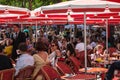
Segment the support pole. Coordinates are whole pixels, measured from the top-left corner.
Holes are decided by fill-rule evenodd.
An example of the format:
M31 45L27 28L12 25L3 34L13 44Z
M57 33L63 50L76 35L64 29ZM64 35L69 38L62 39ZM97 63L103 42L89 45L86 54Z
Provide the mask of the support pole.
M87 34L86 33L86 12L84 12L84 43L85 55L85 73L87 73L87 51L86 44L87 46L86 38Z

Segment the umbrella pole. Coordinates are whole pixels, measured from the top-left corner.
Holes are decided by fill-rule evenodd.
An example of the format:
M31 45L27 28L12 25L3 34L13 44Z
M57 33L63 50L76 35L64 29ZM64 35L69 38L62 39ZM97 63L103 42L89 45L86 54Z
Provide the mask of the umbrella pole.
M21 23L21 31L23 31L23 23Z
M106 17L106 53L108 54L109 53L108 48L108 19ZM108 59L108 56L107 57Z
M84 53L85 57L84 55L85 59L85 73L87 73L87 52L86 43L87 45L86 40L86 34L87 36L86 31L86 12L84 12L84 43L85 55Z
M37 42L37 28L38 24L36 20L36 29L35 38L35 42Z

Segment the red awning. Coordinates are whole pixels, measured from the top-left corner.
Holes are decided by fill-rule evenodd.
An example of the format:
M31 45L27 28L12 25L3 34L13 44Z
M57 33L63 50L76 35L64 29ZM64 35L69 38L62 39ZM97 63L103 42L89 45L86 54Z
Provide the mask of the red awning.
M120 3L120 0L106 0L109 1L116 2Z

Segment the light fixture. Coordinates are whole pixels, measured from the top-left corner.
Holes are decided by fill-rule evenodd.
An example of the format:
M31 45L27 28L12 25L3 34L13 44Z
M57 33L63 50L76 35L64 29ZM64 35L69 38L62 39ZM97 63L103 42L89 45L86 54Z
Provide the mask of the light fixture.
M68 18L68 22L74 21L74 17L73 19L70 14L69 12L67 18Z
M71 7L72 6L69 6L67 12L68 23L69 22L74 21L74 20L71 16L72 12L73 14Z
M89 17L85 18L88 20L91 18Z
M20 19L20 16L17 16L17 19Z
M4 13L7 14L9 13L8 9L5 9Z
M48 16L49 15L45 14L45 18L48 18Z
M104 11L104 13L110 13L112 11L109 10L109 6L107 4Z
M104 21L104 19L101 20Z
M119 11L118 16L120 16L120 12Z
M111 16L110 17L109 19L113 19L115 17Z
M73 13L71 7L72 6L69 6L67 12L67 14L72 14Z
M51 20L49 20L49 24L53 24L53 21Z
M97 13L95 13L94 16L97 16Z
M46 24L49 22L45 21L43 22Z
M43 14L42 8L40 11L40 14Z

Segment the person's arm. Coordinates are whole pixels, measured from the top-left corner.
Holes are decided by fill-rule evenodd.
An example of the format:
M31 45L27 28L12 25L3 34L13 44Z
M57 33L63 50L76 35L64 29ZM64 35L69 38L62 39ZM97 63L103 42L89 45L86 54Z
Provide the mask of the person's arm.
M75 47L75 53L78 54L79 52L79 46L77 44Z
M56 51L56 56L59 57L61 57L62 56L60 50L56 50L55 53Z
M23 60L22 60L19 58L16 63L15 70L16 68L15 77L17 75L19 71L23 66Z

